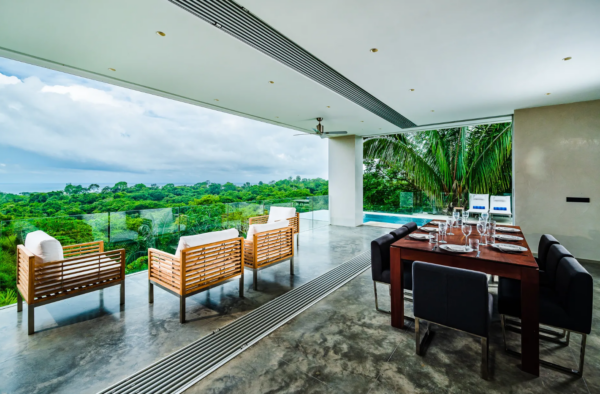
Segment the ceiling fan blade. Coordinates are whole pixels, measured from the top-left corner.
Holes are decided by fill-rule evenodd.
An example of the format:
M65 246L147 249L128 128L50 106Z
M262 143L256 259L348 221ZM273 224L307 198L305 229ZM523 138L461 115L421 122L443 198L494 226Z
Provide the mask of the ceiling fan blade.
M313 128L312 130L317 134L321 134L317 129Z
M292 136L312 136L316 134L312 134L304 133L302 134L297 134Z
M347 131L333 131L331 132L326 132L323 134L347 134Z

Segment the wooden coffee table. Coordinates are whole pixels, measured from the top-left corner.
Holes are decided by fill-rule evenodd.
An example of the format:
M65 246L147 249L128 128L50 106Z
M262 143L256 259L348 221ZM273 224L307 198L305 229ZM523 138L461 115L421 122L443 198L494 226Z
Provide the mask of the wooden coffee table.
M522 366L523 370L539 377L539 281L538 266L526 241L506 242L526 247L529 251L518 254L503 253L489 246L480 246L480 256L476 258L477 252L461 254L446 252L438 247L432 250L433 245L425 241L413 240L407 236L391 245L391 297L392 326L398 328L404 328L404 298L401 263L401 259L419 261L483 272L488 274L521 280L522 323L521 332ZM465 244L465 238L460 228L453 228L452 232L456 235L446 235L445 240L450 244ZM474 225L470 237L479 237ZM523 237L523 233L505 233ZM519 226L506 226L502 227L514 227L520 230Z

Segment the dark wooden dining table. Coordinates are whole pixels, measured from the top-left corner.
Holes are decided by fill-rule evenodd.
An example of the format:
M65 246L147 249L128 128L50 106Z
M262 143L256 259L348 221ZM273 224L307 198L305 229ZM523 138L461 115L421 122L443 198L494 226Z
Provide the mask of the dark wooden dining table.
M539 281L538 266L525 239L516 242L496 241L500 243L508 243L526 247L528 251L521 253L504 253L490 246L480 246L480 255L476 258L477 252L465 253L454 253L445 251L439 248L440 244L434 249L432 244L426 241L412 239L407 236L395 242L390 249L391 257L391 300L392 326L396 328L404 328L404 295L401 260L413 260L483 272L487 274L521 280L521 368L525 371L539 377ZM453 235L447 235L443 238L450 244L465 244L465 237L460 228L452 228ZM480 237L476 230L476 225L472 224L473 228L470 237ZM506 233L498 231L497 234L517 235L524 238L522 233ZM508 226L502 225L498 227L513 227L521 230L519 226ZM437 225L431 224L426 227L437 227ZM425 233L425 231L419 230L414 233Z

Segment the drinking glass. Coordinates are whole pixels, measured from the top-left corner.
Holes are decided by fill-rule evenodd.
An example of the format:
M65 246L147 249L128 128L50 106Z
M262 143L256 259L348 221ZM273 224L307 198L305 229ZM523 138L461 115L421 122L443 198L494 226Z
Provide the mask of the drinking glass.
M477 230L482 238L481 246L482 245L487 245L486 239L485 236L487 229L487 223L483 221L479 221L477 225Z
M472 227L469 225L463 223L462 227L462 231L465 236L465 246L468 246L468 238L472 231Z
M479 246L480 244L479 239L475 238L471 238L473 239L469 239L469 246L474 250L479 251Z
M446 229L447 227L446 234L449 235L455 235L451 232L454 224L454 219L453 217L449 217L446 221Z
M432 233L430 233L429 242L431 244L436 244L438 240L438 234L434 232Z
M482 213L481 213L480 217L482 220L487 222L487 221L489 217L489 213L485 212L484 212Z
M467 211L463 211L462 217L463 219L463 223L462 223L463 225L466 224L469 218L469 212Z
M440 222L438 226L439 230L440 237L438 242L441 243L446 243L448 242L444 240L445 233L446 235L447 226L446 222Z
M496 228L497 224L495 220L494 222L493 220L488 223L487 230L490 240L489 244L493 245L495 242Z
M458 211L454 211L453 213L454 223L454 227L457 228L458 228L458 224L460 216L460 212Z

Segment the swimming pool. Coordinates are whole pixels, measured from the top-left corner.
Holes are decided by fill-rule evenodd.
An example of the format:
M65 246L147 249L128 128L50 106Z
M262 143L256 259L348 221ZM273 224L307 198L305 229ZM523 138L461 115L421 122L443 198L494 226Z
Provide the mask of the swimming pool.
M401 225L406 224L410 222L415 222L419 226L423 226L431 220L429 219L419 218L398 216L377 214L363 214L363 223L372 221L379 222L392 223Z

